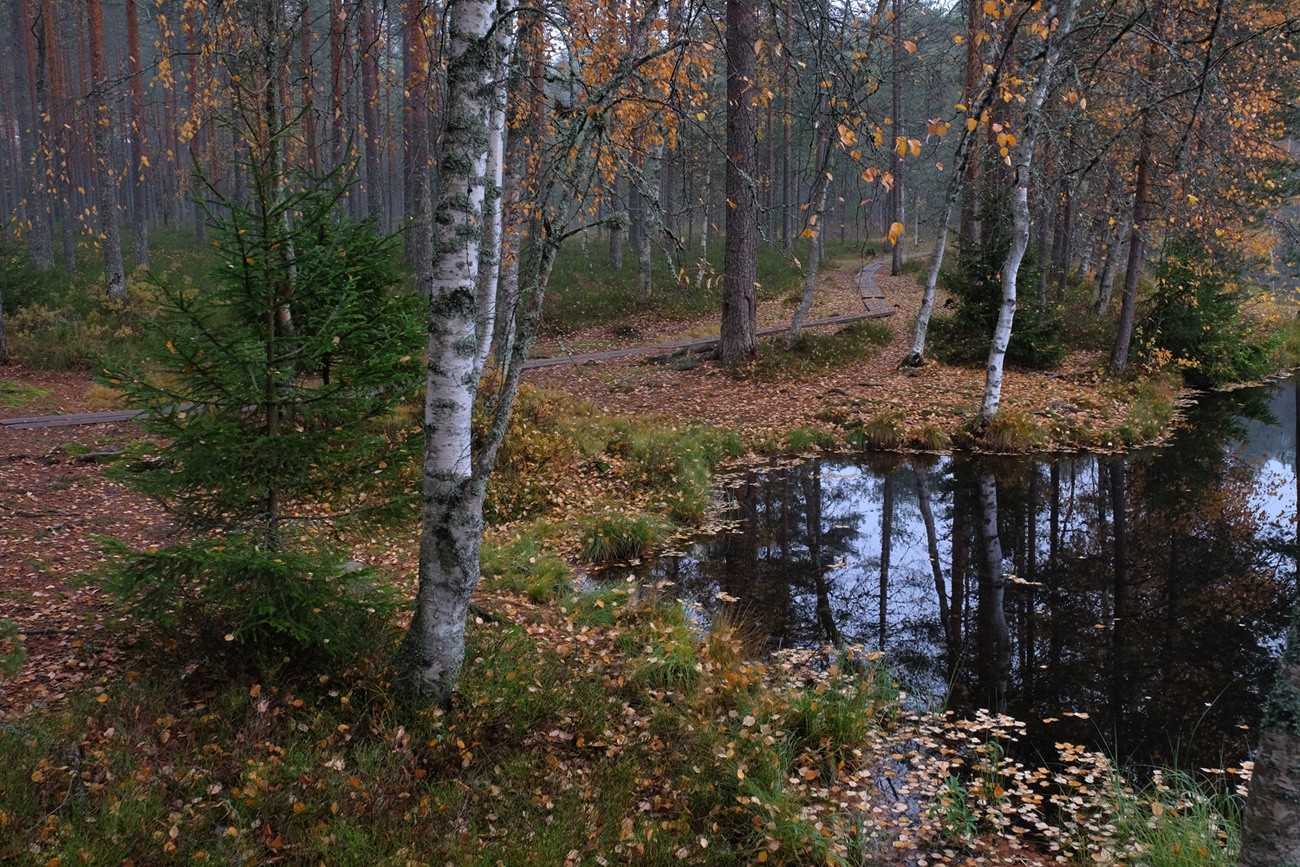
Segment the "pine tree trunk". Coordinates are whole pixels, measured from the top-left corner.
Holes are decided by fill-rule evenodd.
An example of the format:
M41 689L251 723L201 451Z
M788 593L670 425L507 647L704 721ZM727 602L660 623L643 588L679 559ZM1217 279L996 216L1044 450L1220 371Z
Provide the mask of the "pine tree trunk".
M978 185L980 169L978 134L971 143L971 154L964 171L960 227L961 251L971 251L981 243L981 229L978 218L979 205L978 196ZM979 46L984 27L982 2L969 2L967 6L966 61L965 76L965 97L969 116L979 117L968 110L974 106L979 81L983 74L983 54Z
M362 86L361 94L365 131L366 187L368 212L383 232L385 211L383 205L378 85L378 55L379 49L373 0L366 0L362 10L360 31L361 69Z
M45 206L45 197L41 195L37 167L43 160L38 158L37 142L42 136L34 109L38 103L35 78L35 51L32 32L32 22L26 0L10 0L11 19L15 27L14 38L21 40L21 50L12 50L14 80L13 97L15 115L20 135L19 165L15 168L18 185L19 211L26 226L28 256L33 266L40 270L53 268L52 234L49 213Z
M107 295L115 299L126 298L126 287L119 234L117 177L113 167L111 96L104 55L102 0L87 0L88 31L91 73L94 86L93 101L96 107L93 136L93 146L97 180L97 202Z
M317 130L317 113L315 107L315 66L313 56L313 35L311 23L311 5L304 2L301 14L299 37L299 65L301 109L301 124L305 162L308 173L314 177L320 172Z
M424 28L423 3L419 0L408 0L405 34L409 50L409 64L405 72L406 79L404 112L406 155L406 200L407 230L404 237L407 260L415 267L417 289L427 296L430 291L432 256L432 237L430 189L429 111L430 91L429 83L430 67L429 48Z
M429 297L429 333L425 413L426 440L423 467L423 524L419 560L419 583L415 614L400 649L400 686L408 701L416 705L447 701L464 661L464 633L469 602L478 579L484 486L472 467L471 415L476 389L476 306L485 175L488 165L493 76L504 72L494 60L491 32L496 4L491 0L454 0L447 6L448 31L446 101L442 133L444 154L440 200L437 209L435 251Z
M902 81L903 51L901 25L902 0L893 0L891 89L892 93L892 131L896 144L891 156L893 186L890 191L891 221L901 227L905 226L904 164L903 153L905 146L899 147L897 143L905 141L905 130L903 114ZM896 238L891 225L891 275L900 275L905 261L905 231L900 231Z
M783 249L788 253L793 250L795 230L793 180L793 123L794 101L792 59L787 56L781 60L782 124L781 178L782 187L781 202L782 215L781 234ZM783 13L784 29L787 34L791 34L792 0L785 0Z
M750 358L756 350L756 305L757 204L755 182L757 167L757 134L755 104L758 96L755 50L757 24L753 0L727 0L726 9L727 112L726 219L724 290L719 356L722 363L731 364Z
M147 147L143 73L140 51L137 0L124 0L127 30L128 72L130 79L130 142L128 167L132 204L133 263L137 266L148 267L150 259L147 219L147 205L148 195L146 180Z
M343 63L345 47L344 30L345 21L341 0L329 0L328 13L328 35L330 54L330 82L331 138L332 168L336 169L343 164L346 145L344 119L344 86Z

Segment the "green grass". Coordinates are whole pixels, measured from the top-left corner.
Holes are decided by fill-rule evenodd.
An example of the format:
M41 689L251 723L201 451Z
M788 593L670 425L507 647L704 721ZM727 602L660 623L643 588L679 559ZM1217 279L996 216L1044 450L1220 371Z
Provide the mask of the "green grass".
M667 538L669 529L666 521L649 514L628 515L620 512L607 512L584 520L581 538L581 557L594 563L609 564L626 561L645 556L658 544Z
M557 599L571 588L572 573L567 563L555 554L544 551L540 541L525 535L508 542L498 543L485 541L481 550L481 574L486 585L491 588L525 594L534 602Z
M10 380L0 380L0 406L13 408L23 406L49 393L48 390Z
M900 448L906 443L907 433L902 417L897 412L883 412L872 417L864 423L851 425L848 435L849 442L856 448L872 450L892 450Z

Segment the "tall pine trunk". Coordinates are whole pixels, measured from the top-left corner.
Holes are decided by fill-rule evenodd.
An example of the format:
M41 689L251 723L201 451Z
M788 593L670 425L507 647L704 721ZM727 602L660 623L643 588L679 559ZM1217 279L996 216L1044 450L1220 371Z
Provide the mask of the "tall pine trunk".
M91 73L94 90L92 101L95 106L93 140L100 236L99 241L102 250L107 295L115 299L126 298L126 286L122 259L118 213L117 175L113 168L111 93L105 62L102 0L87 0L88 29Z
M757 24L753 0L726 0L726 59L727 102L726 143L727 157L725 186L727 202L723 284L724 288L719 357L723 363L736 363L752 356L756 348L756 288L757 204L755 182L757 167L757 131L755 105L758 96L755 49Z
M378 84L378 55L379 49L375 13L372 0L366 0L362 10L360 36L362 90L361 94L365 133L366 186L368 212L383 231L385 224L385 215L382 179Z
M11 21L16 29L13 35L21 48L12 50L14 111L19 130L20 148L19 153L20 165L16 167L19 207L25 226L28 256L33 265L42 271L53 267L52 233L49 214L38 177L37 167L39 163L37 143L42 134L38 128L37 114L33 109L38 103L35 78L35 50L33 42L32 25L27 0L10 0Z
M137 0L125 0L128 57L130 126L130 144L128 166L132 207L131 211L134 265L148 267L150 258L147 220L148 214L148 192L146 180L147 147L143 73L140 51Z
M891 83L893 134L896 144L891 157L893 185L890 191L891 222L900 229L896 234L892 225L889 234L891 241L891 275L900 275L905 261L905 231L901 230L905 223L905 208L903 155L906 148L903 113L902 80L903 51L901 25L902 0L894 0L892 12L892 58Z

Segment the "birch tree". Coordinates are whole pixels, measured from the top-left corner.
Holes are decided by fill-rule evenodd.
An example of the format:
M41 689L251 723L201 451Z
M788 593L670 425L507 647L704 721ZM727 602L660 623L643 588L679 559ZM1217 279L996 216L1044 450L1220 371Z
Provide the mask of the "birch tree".
M980 424L988 424L996 415L1000 403L1005 355L1010 340L1017 300L1016 289L1019 270L1028 246L1030 233L1029 186L1035 145L1043 123L1043 107L1050 89L1063 42L1069 37L1078 0L1065 0L1063 8L1052 2L1035 28L1044 34L1045 45L1043 59L1032 89L1026 101L1022 134L1014 146L1014 171L1015 185L1012 197L1013 229L1011 246L1003 266L1001 277L1002 300L987 363L986 380L979 417Z
M976 158L982 128L979 120L991 105L1020 25L1024 18L1023 12L1015 17L1002 42L1002 47L991 74L972 77L968 74L967 86L971 101L967 106L967 120L957 147L954 170L949 179L942 214L936 234L935 244L925 282L922 300L914 326L912 343L908 354L901 362L901 366L920 366L924 357L929 326L933 310L938 281L946 253L949 226L972 177L971 167ZM966 242L972 242L974 219L962 212L962 234Z
M585 196L607 135L609 107L630 97L619 88L649 61L681 45L675 40L651 46L650 34L662 8L656 0L647 3L617 58L591 67L600 71L581 90L589 95L586 109L556 112L550 163L530 189L529 251L516 308L505 310L482 296L498 289L482 272L499 273L494 262L499 251L483 249L489 207L499 170L493 154L502 153L508 114L500 106L519 17L530 13L485 0L452 0L447 7L445 106L441 121L441 195L435 211L425 399L422 528L415 613L398 655L400 691L410 706L447 701L464 662L466 615L478 578L485 488L507 428L524 363L530 352L555 256L566 238L600 224L585 223L589 209ZM498 317L512 323L515 333L495 392L487 406L487 433L475 439L470 417L490 350L490 335ZM586 3L568 8L571 15L592 14ZM570 58L580 54L569 45Z

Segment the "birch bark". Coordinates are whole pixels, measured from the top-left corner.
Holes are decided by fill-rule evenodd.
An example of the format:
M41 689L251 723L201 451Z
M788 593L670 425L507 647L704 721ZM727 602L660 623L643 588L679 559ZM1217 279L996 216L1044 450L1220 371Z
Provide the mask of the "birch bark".
M494 102L494 75L499 69L492 33L496 8L495 0L454 0L447 5L447 108L442 117L444 152L441 168L441 193L433 223L433 260L429 285L429 313L423 475L423 520L419 559L419 582L414 617L400 649L400 685L406 698L416 704L446 701L463 664L465 626L470 598L478 579L484 485L474 474L472 462L471 414L477 387L476 377L479 275L483 217Z
M1035 145L1042 126L1042 111L1059 57L1061 44L1070 34L1078 0L1067 0L1054 31L1049 30L1043 62L1025 108L1023 136L1015 148L1015 187L1012 199L1013 231L1011 246L1002 270L1002 300L987 363L986 381L979 418L985 425L996 416L1000 403L1005 355L1010 340L1017 300L1016 287L1020 266L1028 246L1030 233L1029 184ZM1046 11L1048 28L1057 19L1059 7L1054 2Z

